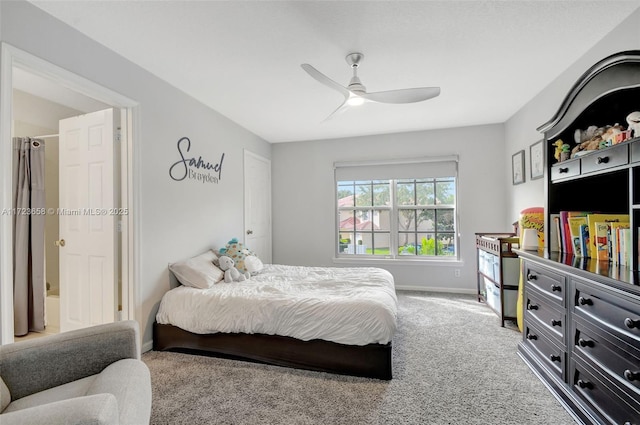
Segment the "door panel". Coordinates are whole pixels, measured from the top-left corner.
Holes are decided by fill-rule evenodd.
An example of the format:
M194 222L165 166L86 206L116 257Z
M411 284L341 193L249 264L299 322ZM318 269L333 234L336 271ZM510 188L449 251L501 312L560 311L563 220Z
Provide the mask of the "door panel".
M114 190L114 159L115 147L114 140L115 130L113 109L101 111L61 120L59 130L60 210L59 214L60 232L60 331L66 331L114 321L116 317L117 282L116 257L116 217L111 209L117 206Z
M254 252L265 263L272 263L271 236L271 162L267 159L245 150L244 161L245 221L245 245Z

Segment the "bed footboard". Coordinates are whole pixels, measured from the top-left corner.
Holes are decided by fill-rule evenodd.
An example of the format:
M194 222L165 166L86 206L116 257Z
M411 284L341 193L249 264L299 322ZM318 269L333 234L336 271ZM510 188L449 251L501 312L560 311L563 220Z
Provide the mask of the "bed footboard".
M222 357L230 357L287 367L356 376L388 380L392 378L391 344L371 344L363 346L354 346L319 340L304 341L289 337L274 335L235 333L195 334L171 325L159 324L155 322L153 329L153 350L161 351L168 350L185 351Z

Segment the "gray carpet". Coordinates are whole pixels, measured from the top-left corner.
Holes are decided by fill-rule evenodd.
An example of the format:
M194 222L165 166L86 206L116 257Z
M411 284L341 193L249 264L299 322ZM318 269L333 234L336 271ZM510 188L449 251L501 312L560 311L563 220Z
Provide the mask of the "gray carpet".
M473 296L399 291L398 329L393 344L394 380L383 381L296 370L252 363L170 352L147 352L142 357L151 370L153 390L152 424L349 424L556 424L576 424L516 353L516 347L521 335L513 324L501 329L497 316L486 306L478 303Z

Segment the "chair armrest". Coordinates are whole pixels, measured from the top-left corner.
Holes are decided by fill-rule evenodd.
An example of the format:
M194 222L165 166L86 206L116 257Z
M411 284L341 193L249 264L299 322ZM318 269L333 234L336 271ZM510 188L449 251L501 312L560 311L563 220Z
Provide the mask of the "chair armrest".
M122 321L19 342L0 346L0 371L2 378L9 389L13 400L47 389L99 373L107 366L119 360L129 358L140 359L139 327L136 321Z
M93 395L69 399L6 413L0 415L0 424L5 425L104 425L117 425L119 421L118 405L115 397L111 394L102 394Z

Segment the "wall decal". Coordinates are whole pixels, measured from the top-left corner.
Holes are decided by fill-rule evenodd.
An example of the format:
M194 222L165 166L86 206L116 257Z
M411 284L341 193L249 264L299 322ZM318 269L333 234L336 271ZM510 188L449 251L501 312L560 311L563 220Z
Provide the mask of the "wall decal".
M203 183L213 183L217 184L221 180L222 166L225 154L222 153L220 159L216 164L205 160L201 156L195 157L185 157L185 153L189 152L191 148L191 140L187 137L183 137L177 141L177 150L181 159L173 164L169 169L169 174L172 179L176 181L181 181L188 179L199 181Z

